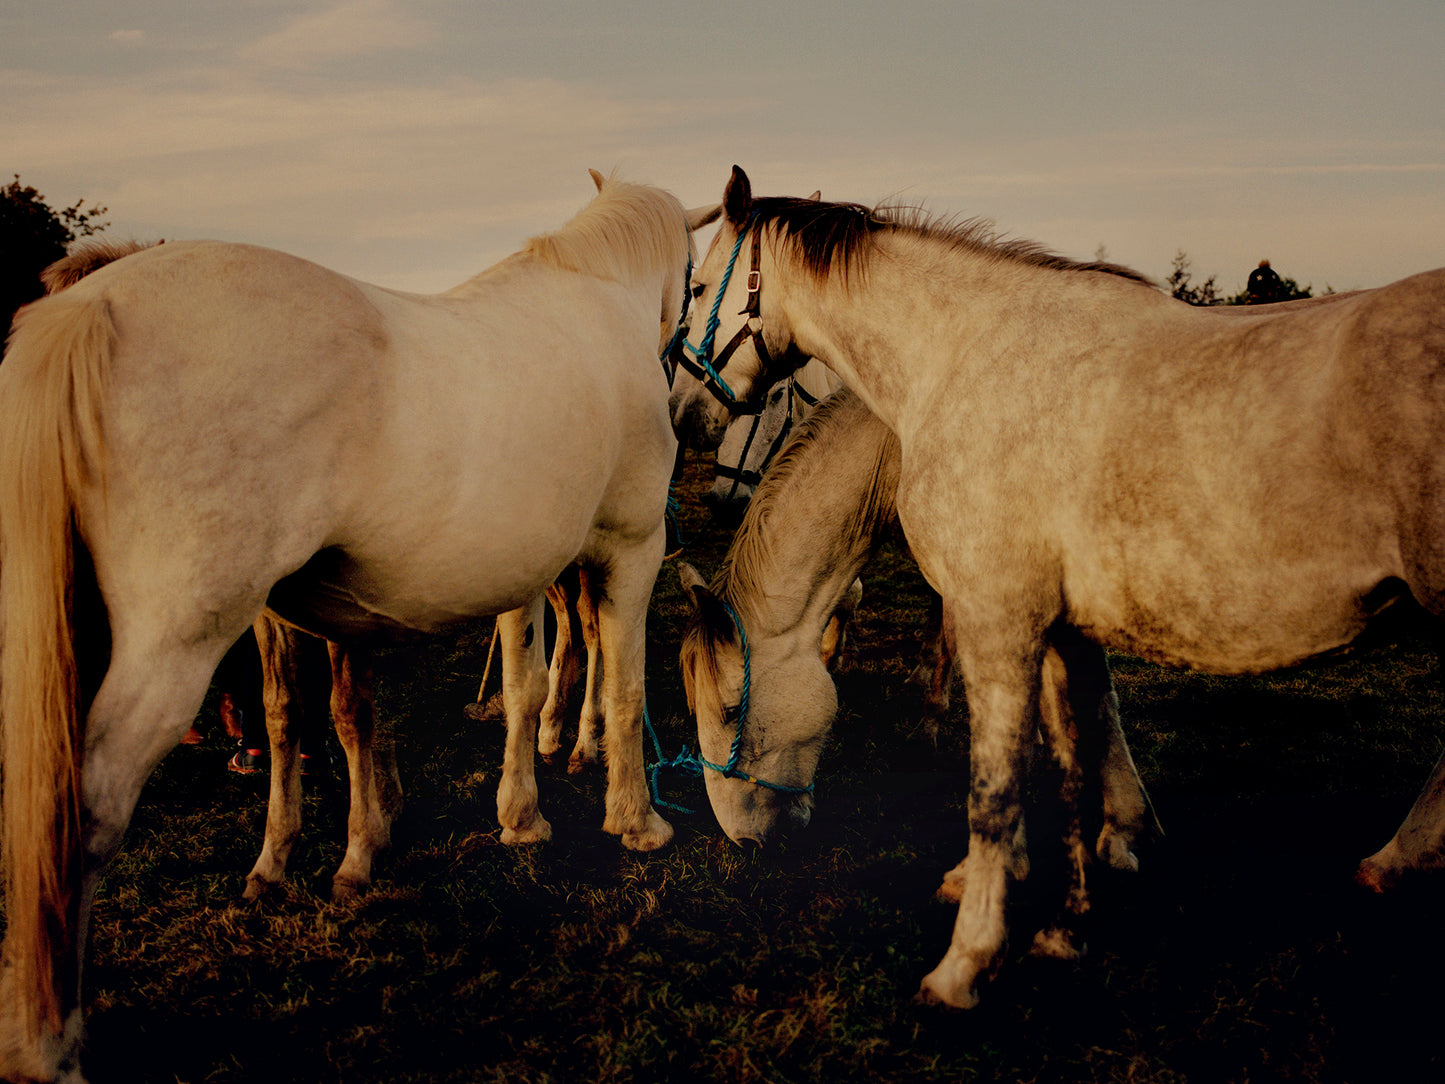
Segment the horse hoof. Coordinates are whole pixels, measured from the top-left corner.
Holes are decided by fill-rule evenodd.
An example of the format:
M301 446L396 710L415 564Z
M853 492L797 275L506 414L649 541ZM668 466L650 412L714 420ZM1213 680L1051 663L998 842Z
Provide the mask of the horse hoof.
M621 834L621 842L626 849L642 852L650 852L666 846L673 838L673 830L670 824L654 811L648 813L646 828L640 831L634 832L625 832Z
M519 828L502 827L501 842L507 846L519 846L547 842L552 838L552 831L549 823L539 814L535 815L530 824Z
M351 902L360 898L369 889L369 881L337 876L333 878L331 894L331 903L336 904L342 904Z
M574 752L569 759L567 769L569 775L580 774L589 770L597 764L597 758L595 754L589 754Z
M249 901L260 899L269 894L279 883L268 880L253 873L247 876L245 888L243 892L243 899Z
M979 998L971 986L966 984L961 990L952 989L942 982L936 970L925 976L913 1001L918 1005L941 1007L956 1009L971 1009L977 1006Z
M1086 947L1080 943L1076 943L1073 933L1061 927L1054 927L1049 929L1040 930L1035 936L1030 951L1030 955L1068 961L1080 959L1085 953Z
M1138 871L1139 865L1137 857L1131 849L1129 840L1123 835L1107 831L1100 836L1096 850L1098 857L1107 865L1115 870L1132 873Z

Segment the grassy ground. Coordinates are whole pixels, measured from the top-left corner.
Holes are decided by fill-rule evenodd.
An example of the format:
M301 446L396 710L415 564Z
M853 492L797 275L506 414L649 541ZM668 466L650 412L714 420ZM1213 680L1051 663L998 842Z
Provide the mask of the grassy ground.
M226 746L213 713L203 717L208 744L176 750L148 785L121 856L101 887L92 934L88 1068L94 1081L592 1081L723 1080L1204 1081L1440 1079L1441 886L1428 883L1383 900L1352 887L1353 864L1390 837L1445 741L1428 645L1412 636L1338 667L1263 679L1218 680L1115 659L1127 731L1168 835L1143 854L1140 874L1097 876L1086 957L1075 964L1015 957L972 1013L918 1009L909 998L947 945L953 914L930 895L966 847L964 716L933 752L911 735L918 705L901 680L913 663L925 602L918 574L890 547L870 577L856 635L857 663L840 680L844 711L824 760L813 827L777 852L744 854L720 835L697 781L670 781L666 795L699 811L675 817L677 844L654 857L631 856L600 831L603 779L541 770L542 805L556 832L552 844L517 851L499 846L494 811L503 729L463 718L483 667L490 621L429 644L389 651L378 670L378 717L395 740L408 805L372 892L351 906L325 902L344 836L345 791L317 786L306 798L307 831L287 890L258 904L239 901L263 826L265 779L225 773ZM661 576L650 632L648 687L652 715L669 753L691 738L675 662L684 611L671 567ZM710 573L726 540L689 513L690 558Z

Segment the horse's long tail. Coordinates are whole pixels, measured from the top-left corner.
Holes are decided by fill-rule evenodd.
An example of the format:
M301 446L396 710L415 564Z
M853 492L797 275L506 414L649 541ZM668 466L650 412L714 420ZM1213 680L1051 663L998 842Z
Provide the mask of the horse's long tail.
M64 1003L78 997L78 916L81 879L81 762L83 736L72 610L75 570L74 507L80 485L101 476L101 409L116 332L106 301L59 296L38 302L19 313L0 374L0 725L3 760L3 827L0 831L7 915L1 995L0 1069L21 1069L52 1044L63 1028Z

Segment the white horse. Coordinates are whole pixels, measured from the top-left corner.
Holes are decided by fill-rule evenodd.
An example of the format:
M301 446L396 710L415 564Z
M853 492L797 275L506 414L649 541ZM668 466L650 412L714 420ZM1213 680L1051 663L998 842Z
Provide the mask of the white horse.
M373 750L374 715L369 651L362 646L327 642L331 673L330 714L348 765L350 807L347 849L332 882L332 899L339 900L354 896L368 888L374 857L390 843L390 826L401 807L401 789L392 756L378 767ZM302 812L299 691L303 632L267 610L252 624L261 659L262 693L270 751L269 798L261 851L246 881L245 898L256 898L284 879L287 861L301 830ZM65 289L101 267L153 246L144 242L103 240L88 242L47 267L40 276L49 295Z
M685 563L678 569L695 609L680 651L684 687L698 726L707 792L720 825L734 842L763 845L781 828L809 823L818 761L836 713L835 689L819 664L819 642L829 618L893 524L899 472L899 442L851 391L831 395L800 427L756 492L716 578L709 586ZM1073 704L1086 702L1067 686L1058 652L1050 651L1044 662L1043 733L1063 770L1065 802L1071 817L1065 843L1076 857L1085 848L1079 797L1087 787L1102 799L1094 851L1116 868L1136 870L1135 841L1158 830L1119 724L1117 701L1110 686L1088 703L1097 710L1092 718L1076 717ZM941 893L956 900L961 870L947 876ZM1081 885L1069 904L1077 915L1086 907Z
M21 312L0 375L0 617L3 621L4 839L7 921L0 992L0 1074L41 1079L80 1078L81 967L93 889L119 844L145 778L188 728L222 653L265 608L338 643L438 629L459 619L501 612L508 736L497 809L506 841L546 839L533 772L535 728L546 685L539 624L544 590L571 561L582 560L597 576L609 777L604 828L635 850L665 845L672 832L648 799L641 741L645 609L663 552L665 500L675 449L659 352L670 342L682 310L692 228L709 219L659 190L594 176L600 192L569 224L448 293L419 298L361 283L284 254L242 245L171 242L112 264Z
M1337 651L1352 642L1374 615L1410 594L1436 616L1445 613L1445 460L1438 437L1445 425L1445 272L1435 271L1326 303L1288 309L1252 308L1226 318L1173 300L1124 269L1057 258L1025 243L999 243L980 227L936 225L905 214L787 199L754 200L746 176L736 168L725 190L725 219L693 284L699 311L710 312L704 339L742 340L722 374L735 397L750 397L809 355L827 363L900 438L899 521L928 581L942 594L971 714L970 844L952 945L923 983L923 996L961 1007L977 1003L976 983L1003 960L1009 884L1027 875L1019 771L1039 703L1040 662L1051 645L1061 651L1071 685L1091 673L1099 658L1075 645L1109 645L1159 661L1222 673L1262 672ZM1362 865L1360 879L1380 887L1407 871L1445 866L1445 763L1442 758L1394 839ZM718 419L725 411L689 376L674 388L674 424L685 429L696 410ZM723 278L747 241L754 275Z

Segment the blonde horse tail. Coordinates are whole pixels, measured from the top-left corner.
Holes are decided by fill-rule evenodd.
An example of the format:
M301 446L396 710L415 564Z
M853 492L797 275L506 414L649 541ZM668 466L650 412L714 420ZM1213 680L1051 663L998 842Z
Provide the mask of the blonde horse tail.
M116 331L106 300L61 296L42 300L19 313L0 375L0 658L0 754L3 758L3 826L0 830L7 918L0 1000L0 1075L50 1075L42 1064L50 1059L65 1027L65 1008L75 1009L82 861L80 772L83 740L73 609L76 552L73 513L80 486L101 479L101 410Z

